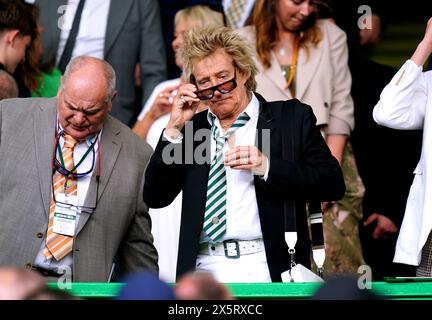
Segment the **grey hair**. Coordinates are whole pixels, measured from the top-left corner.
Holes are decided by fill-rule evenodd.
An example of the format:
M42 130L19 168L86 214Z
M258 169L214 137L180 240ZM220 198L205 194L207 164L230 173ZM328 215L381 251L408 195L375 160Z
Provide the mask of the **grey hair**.
M116 85L116 75L115 71L111 65L107 62L101 59L96 58L87 56L79 56L72 59L68 64L63 75L64 81L61 83L65 83L70 75L75 71L80 68L85 66L88 62L93 61L97 61L103 64L103 68L104 77L107 82L107 100L111 99L111 98L115 91Z
M16 98L18 95L18 87L16 82L14 78L7 72L3 70L0 70L0 100L12 98Z

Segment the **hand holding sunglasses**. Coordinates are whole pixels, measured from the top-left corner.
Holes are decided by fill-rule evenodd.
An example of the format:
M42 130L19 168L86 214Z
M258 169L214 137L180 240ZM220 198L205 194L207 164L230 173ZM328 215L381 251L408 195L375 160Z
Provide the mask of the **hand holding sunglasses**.
M186 121L189 121L195 114L200 102L195 93L196 89L195 85L191 84L184 84L179 87L177 94L174 98L169 122L168 123L166 129L175 129L181 131Z

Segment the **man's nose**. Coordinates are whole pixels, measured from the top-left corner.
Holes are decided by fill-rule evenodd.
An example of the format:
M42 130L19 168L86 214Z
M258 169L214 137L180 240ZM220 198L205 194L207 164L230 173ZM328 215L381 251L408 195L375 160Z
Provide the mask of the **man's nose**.
M218 99L222 96L222 93L218 90L214 90L213 98L214 96L217 100Z
M84 114L81 112L76 112L74 116L75 124L79 125L84 123L86 118Z

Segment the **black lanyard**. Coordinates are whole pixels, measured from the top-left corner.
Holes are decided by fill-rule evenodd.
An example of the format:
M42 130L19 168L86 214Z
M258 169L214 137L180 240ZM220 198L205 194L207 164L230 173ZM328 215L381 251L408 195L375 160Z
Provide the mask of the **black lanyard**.
M86 152L80 160L73 168L74 169L70 170L72 172L76 170L83 162L86 158L88 154L92 151L95 145L96 141L98 141L98 134L95 139L92 143L90 147L88 148ZM64 168L64 161L61 148L60 147L60 143L57 142L57 148L60 158L61 164ZM65 176L65 177L67 181L68 175ZM62 131L59 135L60 136L62 135Z

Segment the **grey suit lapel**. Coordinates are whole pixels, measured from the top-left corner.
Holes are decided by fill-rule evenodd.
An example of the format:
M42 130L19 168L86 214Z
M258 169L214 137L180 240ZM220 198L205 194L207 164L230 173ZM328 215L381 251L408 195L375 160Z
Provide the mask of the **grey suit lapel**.
M307 89L315 74L315 71L319 64L321 59L322 53L322 41L320 41L316 47L310 46L308 54L302 47L299 51L299 55L297 67L297 72L298 76L296 76L296 98L302 100Z
M104 55L105 60L107 56L115 41L118 36L120 31L128 16L132 6L134 0L121 0L123 1L116 0L112 0L110 4L108 19L105 38Z
M56 99L51 99L49 102L49 107L42 108L39 106L35 106L39 109L34 111L34 130L36 165L38 171L40 187L42 197L46 215L49 216L49 207L51 198L52 178L52 162L53 148L55 136L56 120Z
M109 117L106 122L103 129L100 144L100 153L101 159L97 159L101 161L101 175L99 183L99 189L97 199L98 203L106 187L119 154L122 145L118 137L120 133L120 128L116 126L114 121ZM96 178L97 174L97 165L93 172L91 180L84 204L87 207L93 207L97 204L95 203L97 188L97 182ZM76 234L80 232L88 220L91 214L84 212L83 211L80 217Z

